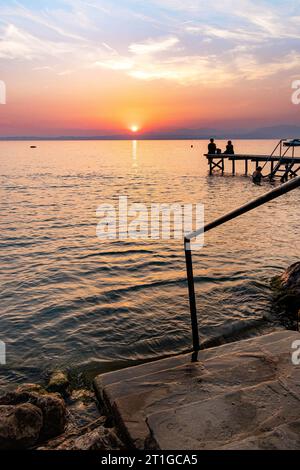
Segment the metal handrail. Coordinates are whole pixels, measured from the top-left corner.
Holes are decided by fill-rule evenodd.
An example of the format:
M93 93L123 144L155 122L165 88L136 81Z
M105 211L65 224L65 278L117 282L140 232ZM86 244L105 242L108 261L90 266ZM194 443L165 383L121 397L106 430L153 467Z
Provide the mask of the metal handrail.
M275 153L277 150L279 146L280 148L280 158L282 158L282 143L288 139L282 139L280 140L279 141L277 145L274 149L270 155L268 159L263 166L262 169L266 168L265 167L268 163Z
M194 353L200 350L200 346L198 326L197 310L196 303L195 288L192 257L191 240L221 225L271 201L299 187L300 187L300 176L299 176L289 181L248 203L219 218L212 222L203 226L199 229L185 236L184 240L184 244L186 264L190 309L192 330L193 346Z
M280 159L277 164L278 166L283 161L290 149L289 146L282 154L282 142L284 141L280 141L281 148L280 153ZM268 159L262 169L264 169L268 162L270 160L272 156L270 156L269 160ZM271 171L271 173L267 176L272 177L273 175L273 171ZM294 156L294 148L293 150L293 154L291 160L291 162Z

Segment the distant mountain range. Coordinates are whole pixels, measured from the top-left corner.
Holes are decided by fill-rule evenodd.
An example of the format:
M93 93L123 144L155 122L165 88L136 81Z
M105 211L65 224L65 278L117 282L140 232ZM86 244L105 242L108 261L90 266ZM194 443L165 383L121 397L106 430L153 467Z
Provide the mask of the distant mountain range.
M279 126L265 127L250 131L241 130L231 131L233 130L223 131L216 129L178 129L174 131L151 132L139 133L135 135L128 134L84 136L12 136L10 137L0 136L0 141L43 141L47 140L60 141L87 140L136 140L169 140L208 139L212 137L219 139L271 139L300 138L300 127L289 125L277 125Z
M300 138L300 126L282 125L280 126L266 127L244 134L244 136L240 136L240 138L253 139L273 139L277 138L279 139Z

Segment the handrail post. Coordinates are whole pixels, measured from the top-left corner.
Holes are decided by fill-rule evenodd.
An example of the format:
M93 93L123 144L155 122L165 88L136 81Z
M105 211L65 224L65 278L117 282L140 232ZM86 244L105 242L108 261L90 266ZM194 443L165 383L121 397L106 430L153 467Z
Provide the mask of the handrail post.
M207 232L254 209L283 195L297 188L300 188L300 176L297 177L265 194L234 210L193 232L185 236L184 241L184 245L186 264L189 296L189 300L191 319L193 343L193 348L194 352L193 357L193 361L197 361L197 354L200 348L196 302L194 279L191 246L191 240L199 235Z
M193 265L192 260L192 254L189 240L185 239L185 254L187 275L189 296L189 300L191 319L192 330L193 348L194 352L200 351L200 346L198 326L197 312L196 303L195 289L194 282Z

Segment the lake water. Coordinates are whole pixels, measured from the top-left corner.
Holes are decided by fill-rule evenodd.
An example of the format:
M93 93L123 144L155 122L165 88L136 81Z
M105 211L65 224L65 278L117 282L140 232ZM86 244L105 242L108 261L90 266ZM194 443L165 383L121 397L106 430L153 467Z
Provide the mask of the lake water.
M7 345L7 365L1 368L1 384L38 380L54 368L62 367L79 374L85 372L91 375L134 363L184 351L192 346L183 245L179 240L119 241L100 241L96 236L97 217L96 210L100 204L116 202L119 195L128 195L130 202L155 203L204 203L207 222L269 190L270 183L255 187L249 178L228 175L209 177L206 158L202 157L208 143L203 141L155 141L79 142L37 142L37 149L30 149L30 142L0 142L1 218L1 293L0 297L1 321L0 339ZM297 190L207 234L204 248L194 254L194 264L201 339L225 336L235 338L236 324L245 325L245 334L260 334L260 328L251 328L252 320L262 320L263 331L279 327L273 312L270 279L299 258L299 221L300 191ZM238 153L256 153L269 154L275 146L275 141L235 141ZM217 142L224 149L224 142Z

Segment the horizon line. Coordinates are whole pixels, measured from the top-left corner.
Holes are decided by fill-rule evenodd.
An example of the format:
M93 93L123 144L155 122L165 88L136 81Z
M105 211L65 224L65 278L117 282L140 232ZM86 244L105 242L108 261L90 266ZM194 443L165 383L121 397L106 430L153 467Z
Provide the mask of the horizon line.
M243 135L239 136L237 135L229 137L222 135L210 135L197 137L193 136L134 136L109 136L105 137L99 136L8 136L0 137L0 142L17 141L24 141L22 142L31 141L137 141L142 140L146 141L157 140L177 140L181 141L185 140L196 141L208 140L211 138L222 140L228 140L229 138L232 140L270 140L282 138L284 137L277 135L270 136L252 135Z

